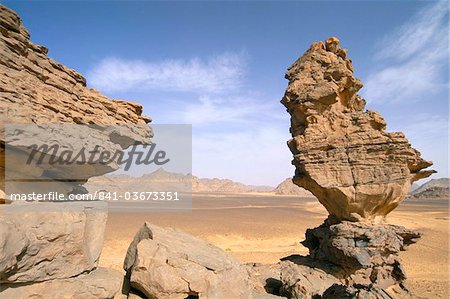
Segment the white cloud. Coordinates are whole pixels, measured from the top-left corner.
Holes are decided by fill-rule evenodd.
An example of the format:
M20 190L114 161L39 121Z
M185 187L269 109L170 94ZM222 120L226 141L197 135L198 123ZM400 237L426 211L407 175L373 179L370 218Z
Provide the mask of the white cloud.
M180 91L184 92L189 91L215 93L237 89L241 84L246 65L244 53L225 53L205 60L203 59L195 58L188 60L166 60L154 62L149 62L138 60L128 60L116 58L106 58L99 62L88 74L88 82L98 89L108 92L127 91L135 89L150 89L164 91Z
M228 95L225 97L206 95L208 96L201 96L198 101L192 102L185 105L181 114L181 119L188 123L195 125L206 125L216 123L240 124L280 119L279 115L284 115L280 102L276 100L266 102L262 102L254 99L252 95L240 95L236 96L232 95ZM280 114L274 113L275 110L280 110Z
M416 16L398 30L383 39L378 45L379 50L376 56L382 67L368 76L362 94L371 104L382 104L388 102L395 103L418 100L434 94L447 88L447 82L441 78L446 78L446 66L448 66L448 1L440 1L419 12Z

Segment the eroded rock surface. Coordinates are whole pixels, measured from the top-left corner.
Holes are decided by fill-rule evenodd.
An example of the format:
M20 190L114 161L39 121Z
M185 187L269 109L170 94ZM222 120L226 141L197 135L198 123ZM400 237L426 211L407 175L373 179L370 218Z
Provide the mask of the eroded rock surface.
M15 203L0 206L0 298L113 298L118 293L122 286L123 276L121 272L112 269L98 268L98 263L102 249L107 215L106 203L102 202L39 203Z
M119 292L121 285L122 275L119 271L105 268L99 268L94 271L71 278L59 279L32 284L26 284L19 287L14 285L2 284L0 287L0 298L22 298L45 299L71 299L75 298L92 299L111 299Z
M340 280L320 268L309 265L300 259L296 260L296 257L289 257L284 260L276 264L269 265L263 264L248 264L247 267L252 281L252 285L257 292L265 292L286 298L314 298L320 296L329 288L333 285L341 282Z
M107 216L106 202L73 202L71 203L26 203L3 205L0 209L0 283L25 283L43 281L60 278L68 278L96 269L102 248Z
M313 43L309 50L290 67L286 74L289 84L282 101L291 116L291 133L293 138L287 143L294 156L293 164L296 168L294 183L312 192L332 215L337 218L350 220L382 218L396 207L407 195L412 182L430 175L435 171L423 169L433 164L422 159L419 152L410 146L403 133L386 133L386 123L378 112L364 109L366 102L357 94L363 85L354 75L352 63L347 56L347 51L340 48L338 38L328 38L325 44L321 42Z
M146 222L135 237L128 250L124 264L124 268L127 272L131 287L143 293L149 298L187 298L187 296L197 296L201 298L268 298L267 293L256 294L251 287L249 275L245 267L227 253L203 240L175 229L159 227Z
M76 128L71 132L67 128L53 135L59 137L55 143L63 148L76 151L83 146L89 151L97 144L110 151L120 150L134 143L149 143L152 133L150 128L147 124L151 120L142 114L142 106L136 103L118 100L111 100L97 91L87 87L85 78L75 71L55 61L47 56L48 48L32 43L29 33L16 13L0 4L0 133L0 195L4 199L5 141L4 128L16 124L67 124L90 125L96 132L92 131L91 139L99 142L81 142L76 134L70 135ZM115 170L117 166L113 164L108 165L82 166L71 165L70 170L60 168L58 172L65 172L82 177L80 181ZM21 159L20 152L34 141L41 144L49 141L48 136L36 135L29 141L27 136L17 137L12 145L17 151L17 160ZM46 169L28 166L24 173L29 178L41 178L45 176ZM68 192L77 187L79 183L62 189ZM20 174L21 168L17 167L14 171ZM10 155L9 159L14 161L14 155ZM48 135L52 130L47 130ZM14 134L18 132L8 131Z
M301 243L308 248L310 253L309 258L338 266L330 269L334 276L340 278L343 285L361 292L378 289L383 292L400 294L405 297L412 296L404 286L407 277L398 255L400 251L406 250L408 246L415 243L422 236L419 232L394 225L344 221L336 224L326 220L322 225L316 228L307 230L305 240Z

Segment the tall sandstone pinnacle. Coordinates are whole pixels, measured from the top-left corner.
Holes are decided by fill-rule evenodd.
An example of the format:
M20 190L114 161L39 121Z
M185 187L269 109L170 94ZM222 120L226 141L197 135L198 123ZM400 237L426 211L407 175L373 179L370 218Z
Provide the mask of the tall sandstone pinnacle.
M363 85L360 80L354 77L352 62L347 56L347 51L340 48L338 38L332 37L323 42L314 43L288 70L285 77L289 80L289 84L281 101L291 116L291 129L292 139L288 141L288 145L294 156L293 163L296 167L294 183L312 192L333 217L339 220L381 220L398 205L406 197L412 182L429 176L436 171L423 169L431 166L432 162L422 159L419 152L412 147L402 132L386 133L386 123L378 112L364 109L366 102L357 94Z

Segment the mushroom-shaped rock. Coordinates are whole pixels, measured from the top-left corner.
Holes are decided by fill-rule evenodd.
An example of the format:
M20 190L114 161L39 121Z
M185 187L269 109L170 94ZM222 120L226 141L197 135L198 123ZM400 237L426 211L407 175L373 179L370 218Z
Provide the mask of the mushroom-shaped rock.
M291 129L292 139L288 141L288 145L294 156L293 163L296 167L294 183L312 192L325 207L331 215L340 220L379 220L396 208L407 195L413 181L432 175L433 170L421 170L433 164L421 158L420 153L411 146L403 133L389 133L385 131L386 123L378 112L364 109L366 102L357 94L363 85L354 75L352 62L347 56L347 51L340 48L338 38L332 37L324 42L314 43L288 70L286 74L289 84L281 101L291 116Z

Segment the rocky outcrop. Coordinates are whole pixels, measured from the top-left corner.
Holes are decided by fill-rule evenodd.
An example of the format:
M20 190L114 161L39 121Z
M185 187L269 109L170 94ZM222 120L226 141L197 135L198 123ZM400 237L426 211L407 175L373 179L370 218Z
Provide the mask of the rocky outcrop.
M84 192L79 188L88 178L110 172L118 168L117 160L110 163L81 163L76 159L71 164L25 163L30 145L54 145L75 154L81 151L90 152L97 146L110 153L123 152L129 145L150 143L152 132L147 124L151 120L142 114L142 105L124 101L113 101L86 86L86 80L77 72L49 58L47 49L30 41L30 36L17 14L0 4L0 201L13 191L19 193L70 193ZM107 215L106 202L82 202L46 203L14 202L0 207L0 298L113 298L122 287L123 273L111 269L97 268L102 248ZM39 150L45 163L54 155ZM5 190L5 169L9 190Z
M287 143L294 156L293 163L296 168L293 182L313 193L329 212L329 216L321 226L307 230L305 240L301 243L310 250L307 257L287 257L292 263L287 271L281 266L279 274L281 284L280 291L290 298L372 298L412 298L405 286L406 275L401 265L398 254L420 238L420 233L397 226L385 224L384 219L406 196L413 182L433 174L433 170L422 170L433 164L422 159L419 152L412 148L402 133L387 133L385 122L379 113L365 109L365 101L357 93L363 84L353 75L353 67L346 50L340 48L338 39L333 37L324 42L314 43L307 52L290 67L286 74L289 84L282 101L291 116L291 133L293 138ZM319 282L312 283L304 278L309 271L308 278L316 275ZM317 277L317 269L325 270L326 274Z
M247 265L252 281L252 285L259 291L264 290L269 293L289 298L375 298L379 299L400 298L412 298L413 296L405 287L406 275L400 263L398 253L417 241L420 236L418 232L412 231L398 226L383 224L373 225L366 223L345 221L334 225L327 221L317 228L306 230L306 240L302 242L310 251L309 256L303 256L295 255L284 258L279 263L272 265L251 264Z
M293 183L292 178L287 178L276 187L273 191L275 194L280 195L295 195L301 197L314 197L310 192L304 189Z
M186 298L190 296L202 298L264 298L264 293L258 294L254 292L250 285L250 279L246 268L235 259L220 249L202 240L180 231L169 228L162 228L146 222L135 237L128 250L124 265L131 288L144 294L148 298Z
M54 124L79 125L72 130L62 127L52 135L57 145L75 151L84 146L87 151L97 144L110 151L121 150L135 143L149 143L152 133L148 124L150 118L142 115L142 106L136 103L109 99L95 90L88 88L84 77L75 71L47 57L48 49L43 46L31 42L29 33L16 13L0 4L0 117L1 121L0 148L0 189L4 191L5 145L10 140L11 146L8 158L10 162L23 160L23 150L34 142L38 144L48 143L51 130L43 128L42 125ZM53 173L65 173L73 178L80 179L78 183L69 184L63 191L69 192L91 177L104 174L116 169L117 165L112 164L91 166L81 165L55 169ZM46 177L48 169L42 169L38 166L28 165L26 169L16 167L7 173L19 176L24 175L29 179ZM78 128L82 125L89 126L92 140L98 140L98 143L80 142ZM27 131L28 135L20 135L20 130L7 130L15 127L19 124L28 124ZM34 134L29 129L33 123L48 134L41 134L42 130Z
M353 67L345 49L341 49L337 38L328 38L325 44L321 42L313 43L309 50L290 67L285 75L289 83L282 102L291 116L291 129L292 139L287 143L294 156L293 163L296 167L294 182L314 194L331 215L339 219L350 220L382 218L394 209L406 197L412 182L431 175L434 171L430 170L422 170L433 164L422 159L419 152L411 147L403 133L389 133L385 131L386 124L380 113L370 110L365 110L365 100L360 97L357 92L363 85L353 74Z
M107 215L106 203L101 202L74 202L70 203L16 203L0 206L0 298L112 298L120 289L123 274L114 270L97 268L103 244L103 239Z
M441 178L439 179L433 179L414 190L410 194L409 199L416 200L439 199L450 199L450 178Z
M377 288L388 293L410 296L409 292L404 286L406 275L403 269L398 255L400 251L406 250L408 246L416 242L421 237L420 233L400 226L381 224L374 225L370 223L344 221L333 225L328 219L324 224L316 228L307 230L305 240L301 243L307 247L313 260L326 262L339 266L339 272L333 274L344 281L343 285L347 287L366 286L366 289Z

